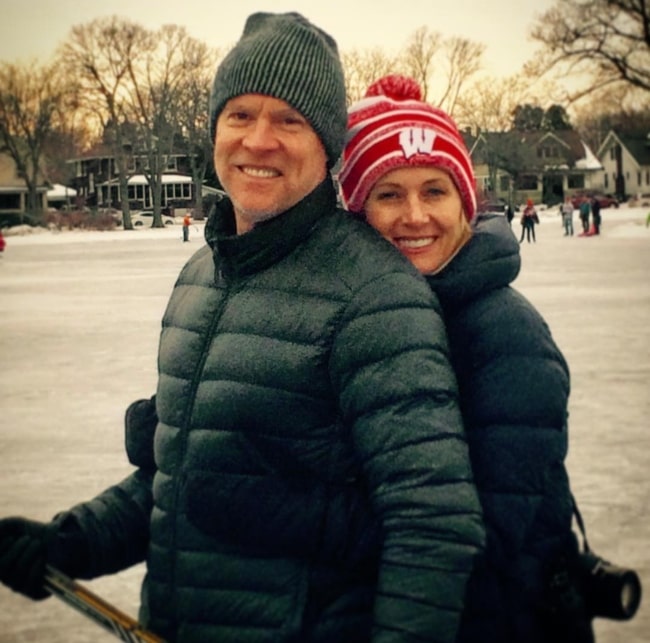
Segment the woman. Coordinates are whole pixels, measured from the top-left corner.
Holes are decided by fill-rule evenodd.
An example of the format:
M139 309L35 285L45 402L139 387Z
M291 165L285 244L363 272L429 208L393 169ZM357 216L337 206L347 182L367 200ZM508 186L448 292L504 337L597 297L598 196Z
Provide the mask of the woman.
M521 218L522 232L519 242L522 243L524 239L525 234L527 242L530 243L532 237L533 242L535 242L535 225L540 222L532 199L528 198Z
M470 156L456 127L449 115L422 102L419 87L410 79L390 75L371 86L365 98L349 109L348 135L339 179L344 203L350 211L364 217L378 232L402 252L424 274L443 305L475 477L483 506L488 537L487 547L470 578L458 641L468 642L533 643L565 641L580 642L592 641L591 624L579 599L570 615L563 611L556 592L550 590L555 562L575 556L578 547L571 530L572 500L564 462L567 450L568 368L542 317L525 298L510 287L520 268L519 246L503 215L477 217L475 183Z
M560 210L564 232L564 236L574 236L573 219L573 214L574 210L573 203L570 196L566 195L564 203L560 206Z

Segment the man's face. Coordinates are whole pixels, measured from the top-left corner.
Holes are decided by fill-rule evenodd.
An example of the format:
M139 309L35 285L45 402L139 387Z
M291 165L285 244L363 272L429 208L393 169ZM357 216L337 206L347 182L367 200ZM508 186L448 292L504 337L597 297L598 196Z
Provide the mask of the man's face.
M214 152L214 166L220 181L233 203L238 235L247 232L258 222L271 218L289 209L315 188L326 176L327 156L321 141L311 126L301 114L284 101L259 94L244 94L228 101L217 119Z

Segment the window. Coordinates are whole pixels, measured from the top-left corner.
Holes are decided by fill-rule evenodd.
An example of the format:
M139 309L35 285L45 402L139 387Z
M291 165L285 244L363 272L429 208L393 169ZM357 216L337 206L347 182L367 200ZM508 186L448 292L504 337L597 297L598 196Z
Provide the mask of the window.
M538 179L536 175L523 175L518 178L517 185L517 189L524 190L538 190Z
M0 210L20 210L20 194L0 194Z
M538 147L537 154L539 158L555 158L559 157L559 148L555 145L546 145L539 148Z
M569 174L567 178L567 187L570 189L584 189L585 185L584 178L584 174Z

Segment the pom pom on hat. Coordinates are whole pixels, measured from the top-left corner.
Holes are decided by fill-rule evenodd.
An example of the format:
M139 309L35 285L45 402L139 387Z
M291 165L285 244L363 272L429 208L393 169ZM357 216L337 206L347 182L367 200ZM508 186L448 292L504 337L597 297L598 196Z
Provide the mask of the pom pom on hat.
M422 101L422 92L420 87L415 80L408 77L397 75L388 75L376 81L370 85L365 94L366 97L377 96L387 96L396 100L411 100Z
M421 88L413 79L398 75L389 75L378 80L369 87L364 98L348 109L348 128L339 178L344 203L349 210L356 213L362 212L368 196L374 184L386 173L397 168L430 166L442 168L449 173L459 191L467 219L471 221L476 211L476 196L474 172L467 148L454 122L447 113L422 101Z

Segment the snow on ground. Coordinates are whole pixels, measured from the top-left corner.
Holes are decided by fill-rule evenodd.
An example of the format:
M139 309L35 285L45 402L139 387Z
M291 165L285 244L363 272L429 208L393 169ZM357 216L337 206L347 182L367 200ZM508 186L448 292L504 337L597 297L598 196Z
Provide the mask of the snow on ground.
M180 267L202 243L203 226L198 224L191 231L191 243L181 243L181 227L127 232L71 232L6 235L7 247L0 261L0 406L3 416L0 425L0 516L21 514L40 520L92 496L130 473L123 451L123 412L131 400L151 395L156 385L156 348L162 313ZM522 272L515 285L541 310L572 369L569 471L594 550L617 564L635 566L650 589L650 476L648 472L650 395L650 229L645 224L648 212L624 207L603 210L602 236L564 238L558 210L543 210L535 244L522 243ZM54 598L36 605L0 586L0 643L79 643L113 641L113 637ZM121 573L86 583L89 587L128 613L137 614L142 565ZM598 643L639 643L650 640L650 600L647 596L638 616L628 624L597 620ZM521 230L516 218L512 227L517 236Z

